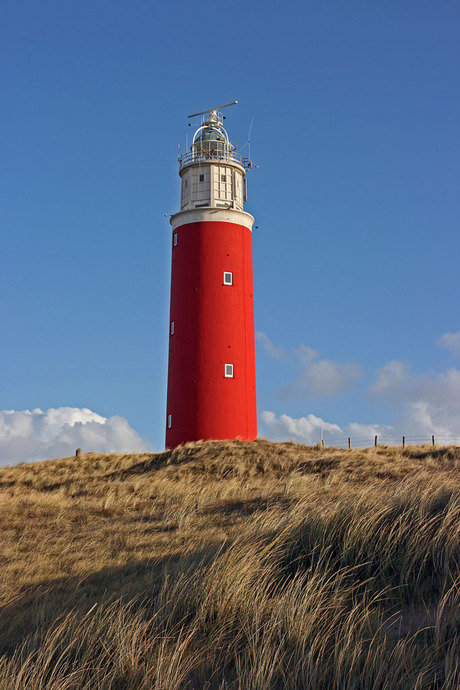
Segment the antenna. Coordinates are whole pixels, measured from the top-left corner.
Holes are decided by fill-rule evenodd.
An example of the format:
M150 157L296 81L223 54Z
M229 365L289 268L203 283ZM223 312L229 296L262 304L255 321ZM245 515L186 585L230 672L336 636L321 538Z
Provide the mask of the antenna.
M190 118L220 110L223 108L238 104L238 100L233 102L222 105L203 111L192 114L187 117Z
M254 122L254 118L252 118L249 130L248 137L248 168L251 169L252 167L252 163L250 155L250 139L252 127Z

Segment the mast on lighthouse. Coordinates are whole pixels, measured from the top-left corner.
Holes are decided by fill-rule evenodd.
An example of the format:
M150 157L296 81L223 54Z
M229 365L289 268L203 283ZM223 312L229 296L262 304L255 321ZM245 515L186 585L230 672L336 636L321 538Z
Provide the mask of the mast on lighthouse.
M171 217L172 233L172 256L167 410L166 425L166 446L171 448L185 442L203 439L254 439L257 433L256 408L252 247L253 217L244 211L246 171L250 164L235 150L223 126L223 116L219 109L234 103L194 114L188 117L202 116L201 124L195 132L190 151L179 157L179 174L181 178L181 210Z

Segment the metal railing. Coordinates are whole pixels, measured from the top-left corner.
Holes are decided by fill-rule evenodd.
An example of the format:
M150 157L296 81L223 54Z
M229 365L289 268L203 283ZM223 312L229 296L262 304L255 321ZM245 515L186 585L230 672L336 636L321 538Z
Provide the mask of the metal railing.
M231 163L235 163L246 169L248 168L248 160L241 155L235 152L230 152L206 151L195 151L180 155L178 159L179 163L179 169L189 164L204 161L221 161Z

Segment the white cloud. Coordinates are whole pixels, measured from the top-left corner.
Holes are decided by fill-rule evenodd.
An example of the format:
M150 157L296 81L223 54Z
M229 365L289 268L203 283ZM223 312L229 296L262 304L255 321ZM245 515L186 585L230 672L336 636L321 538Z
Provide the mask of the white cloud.
M310 395L316 395L325 397L336 396L344 392L350 385L362 376L362 370L360 365L352 363L338 363L324 359L313 363L305 373L305 380L307 384L304 394L308 391Z
M0 465L12 464L24 461L40 460L73 455L78 446L84 452L94 451L101 452L139 452L148 450L148 446L129 425L126 419L116 416L106 418L86 408L60 407L43 411L39 409L20 411L8 410L0 412Z
M293 439L310 445L318 442L321 438L321 428L323 431L323 436L325 440L333 436L343 436L343 431L338 425L329 423L310 413L307 417L294 418L284 414L277 418L274 412L268 411L262 411L260 418L266 430L264 435L271 440L288 440Z
M450 441L455 442L460 438L460 370L452 368L444 372L421 375L414 374L401 362L395 360L386 364L377 374L376 380L370 391L374 400L385 402L401 413L394 425L394 430L403 435L426 436L433 434L446 442Z
M323 438L326 446L334 445L342 447L348 446L348 438L351 438L354 446L362 445L367 446L372 444L376 435L382 440L392 438L396 432L391 425L350 423L342 428L337 424L326 421L310 413L305 417L295 418L283 413L278 418L275 413L270 411L264 411L259 415L262 426L259 434L270 440L277 441L294 440L309 445L315 445Z
M376 423L372 424L365 424L353 422L347 424L345 428L348 436L358 442L369 443L373 440L376 435L382 439L394 438L395 430L393 426Z
M415 375L402 361L394 360L389 362L377 372L375 382L370 390L372 401L385 403L396 412L396 420L391 424L350 422L343 427L320 419L311 414L297 419L282 413L278 418L274 412L265 411L259 416L263 426L261 432L272 440L287 440L293 438L308 444L317 443L320 439L320 430L323 425L325 443L344 445L350 436L354 445L370 445L376 434L382 443L400 443L403 436L410 442L430 442L432 434L439 443L460 443L460 370L453 368L441 373L425 375ZM323 384L327 376L321 375ZM321 359L318 364L326 361Z
M384 367L377 371L375 383L370 387L370 393L374 396L380 396L390 398L401 399L406 396L408 392L412 387L412 383L410 374L404 363L398 360L391 360Z
M262 434L273 440L284 440L292 438L307 443L317 443L323 428L325 442L346 443L348 437L359 439L362 445L368 445L376 435L384 442L399 442L403 436L415 442L430 441L433 434L440 443L460 443L460 369L451 368L443 372L432 372L422 375L413 373L408 365L394 358L376 372L374 383L368 389L367 407L373 403L384 404L395 412L395 421L391 424L351 421L342 427L332 422L326 422L310 413L297 419L284 413L278 416L273 411L263 411L260 417ZM302 344L298 348L290 350L286 359L293 359L301 371L297 378L279 391L279 399L300 398L322 398L338 396L350 389L353 383L364 376L361 365L351 362L336 362L320 357L318 352ZM460 355L460 332L443 334L436 343Z
M403 408L408 405L422 402L427 403L432 410L438 409L444 416L453 414L460 417L460 370L451 368L444 372L422 375L413 374L405 364L394 359L377 372L375 383L370 387L370 393L374 399L389 402Z
M263 411L260 416L261 425L259 431L260 435L274 441L293 440L310 445L318 443L322 433L326 445L346 446L350 437L354 446L371 446L377 434L380 443L400 444L404 435L408 443L430 442L433 433L437 443L460 443L460 435L459 418L447 418L436 413L427 403L415 402L408 406L403 415L396 419L395 423L391 425L377 423L367 424L352 422L342 428L338 424L327 422L310 413L306 417L294 418L284 413L278 416L272 411Z
M334 397L342 394L356 381L363 376L362 368L359 364L335 362L325 359L319 359L319 353L304 345L302 345L293 351L303 371L294 382L280 390L280 397L284 399L294 397Z
M256 334L256 339L260 342L265 351L272 357L276 359L285 359L286 355L283 348L280 346L275 346L264 332L258 331L257 330Z
M455 333L448 332L442 335L436 342L437 345L448 350L453 354L460 355L460 330Z
M325 359L321 359L318 352L303 344L296 348L286 351L282 346L275 346L264 332L258 331L255 336L266 352L275 359L283 359L292 361L301 371L300 375L290 384L280 389L279 395L282 399L298 397L319 397L323 398L339 396L343 393L357 380L363 376L362 368L359 364L335 362Z
M307 367L310 366L313 361L319 357L319 353L311 348L302 344L299 347L293 350L294 354L303 366Z

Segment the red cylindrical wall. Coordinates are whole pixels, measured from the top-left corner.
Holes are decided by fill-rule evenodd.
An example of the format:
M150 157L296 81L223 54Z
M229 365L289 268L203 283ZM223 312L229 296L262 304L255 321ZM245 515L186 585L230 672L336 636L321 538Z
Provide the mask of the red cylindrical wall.
M252 440L257 436L252 255L252 235L250 229L235 223L211 221L201 221L184 224L173 229L167 412L166 447L170 448L189 441L203 439L241 439ZM225 377L225 364L233 364L233 378ZM232 285L224 285L224 272L232 272Z

